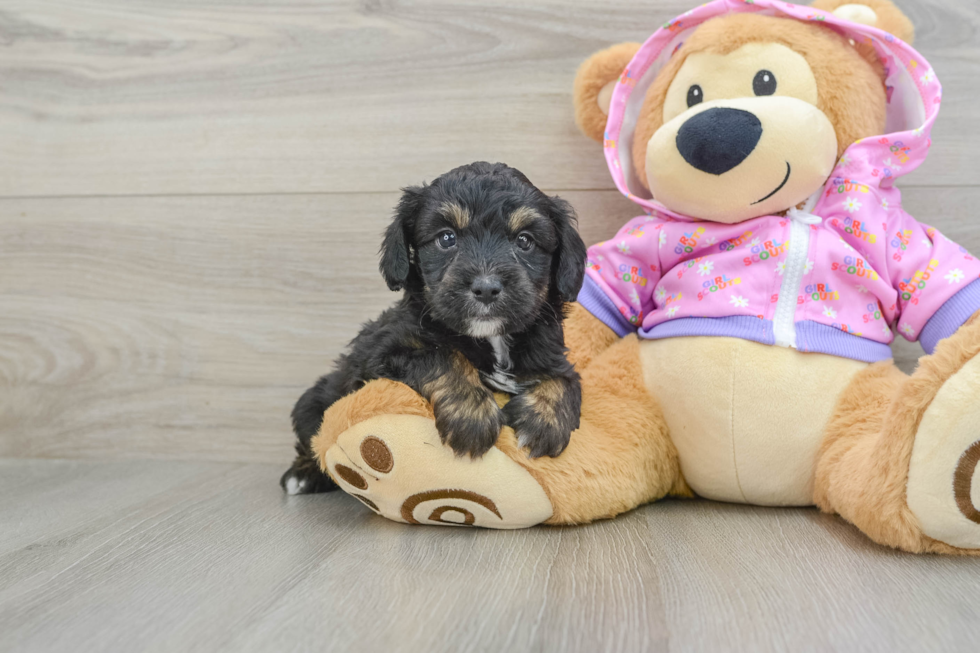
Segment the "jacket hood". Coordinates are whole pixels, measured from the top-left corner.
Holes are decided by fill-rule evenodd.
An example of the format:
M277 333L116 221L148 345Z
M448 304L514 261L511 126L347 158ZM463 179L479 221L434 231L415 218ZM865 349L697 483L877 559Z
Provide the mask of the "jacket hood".
M877 28L844 20L830 13L810 7L772 0L715 0L682 14L659 29L644 43L625 69L614 89L604 136L604 151L609 169L618 189L647 212L684 220L689 218L671 211L655 200L641 183L634 169L631 153L635 124L647 91L659 72L695 28L708 19L732 13L753 13L808 22L818 21L856 42L871 42L884 66L887 106L885 134L856 141L846 149L839 162L862 162L860 168L869 172L858 183L888 189L896 178L912 171L924 160L924 152L931 143L929 135L941 103L941 87L927 61L909 45L896 37ZM847 170L839 164L827 183L835 185L852 180L841 176L841 170ZM921 156L908 156L910 146L914 141Z

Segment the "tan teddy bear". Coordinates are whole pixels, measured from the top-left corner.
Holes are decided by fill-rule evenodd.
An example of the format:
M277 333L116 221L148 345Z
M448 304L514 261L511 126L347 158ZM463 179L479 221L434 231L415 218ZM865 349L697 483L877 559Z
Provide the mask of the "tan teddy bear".
M913 26L888 0L866 0L859 4L822 0L809 7L765 0L715 0L669 22L644 44L622 44L595 54L578 71L574 95L578 124L587 135L601 141L616 185L644 210L611 240L591 247L586 284L565 325L569 356L582 375L582 420L567 450L558 458L529 459L505 427L495 448L479 460L459 459L440 443L427 402L403 385L377 380L332 406L314 443L323 468L347 491L387 518L410 523L452 523L512 529L539 523L571 524L606 518L670 494L766 505L815 505L844 517L877 542L913 552L975 553L980 545L980 334L980 261L904 212L894 181L923 161L941 95L933 70L909 45ZM888 345L895 330L928 350L912 377L895 368Z

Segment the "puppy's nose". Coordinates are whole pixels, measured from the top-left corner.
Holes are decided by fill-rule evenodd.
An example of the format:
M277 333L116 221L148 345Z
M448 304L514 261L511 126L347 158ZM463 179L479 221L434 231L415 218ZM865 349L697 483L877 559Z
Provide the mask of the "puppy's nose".
M478 301L488 305L495 301L501 293L503 286L499 277L490 275L484 275L476 278L471 285L471 292Z
M762 130L761 122L753 113L740 109L716 107L704 111L690 118L682 125L677 134L676 143L679 152L690 165L699 170L714 175L720 175L736 167L749 156L761 138Z

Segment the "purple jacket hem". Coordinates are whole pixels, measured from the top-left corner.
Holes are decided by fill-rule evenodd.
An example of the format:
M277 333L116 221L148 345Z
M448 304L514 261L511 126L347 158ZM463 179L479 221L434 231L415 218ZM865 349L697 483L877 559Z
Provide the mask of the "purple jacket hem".
M804 321L796 323L797 349L802 352L820 353L843 357L870 363L890 359L894 356L889 345L858 336L827 325L812 321Z
M622 315L611 299L599 288L595 281L586 275L581 289L577 297L577 302L621 337L625 336L636 331L636 327L629 323Z
M945 302L928 321L921 331L919 340L925 351L930 354L934 351L939 341L951 335L975 313L980 309L980 278L973 281Z

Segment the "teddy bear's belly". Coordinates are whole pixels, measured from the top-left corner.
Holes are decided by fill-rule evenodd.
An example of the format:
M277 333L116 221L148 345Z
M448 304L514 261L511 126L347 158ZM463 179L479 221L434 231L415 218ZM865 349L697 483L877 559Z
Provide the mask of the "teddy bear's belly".
M828 355L809 353L734 338L714 337L684 337L642 342L640 350L646 385L661 404L672 440L678 449L682 471L688 484L698 495L717 500L764 505L811 505L816 458L824 431L840 395L855 374L867 367L867 363Z

